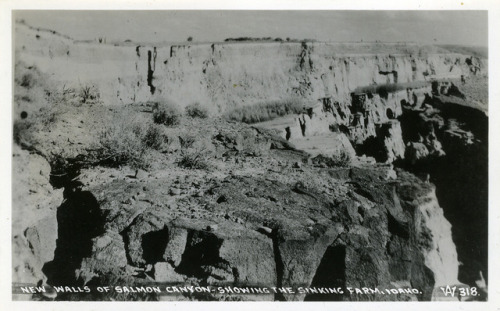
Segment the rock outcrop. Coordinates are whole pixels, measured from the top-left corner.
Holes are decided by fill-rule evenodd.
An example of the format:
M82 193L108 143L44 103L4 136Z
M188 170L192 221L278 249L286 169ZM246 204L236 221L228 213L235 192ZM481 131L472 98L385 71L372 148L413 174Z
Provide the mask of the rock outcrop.
M12 249L14 260L12 280L17 284L44 284L47 278L42 271L43 265L53 259L56 246L58 222L56 216L57 208L63 200L62 189L58 190L53 188L49 182L51 170L50 166L44 158L36 154L32 154L14 145L13 162L13 192ZM18 295L14 299L22 299L26 295Z
M292 186L279 174L262 179L249 176L229 176L223 179L210 179L206 185L209 189L203 198L195 195L181 196L174 200L168 199L170 194L161 190L172 181L165 179L148 179L131 183L118 180L110 182L100 179L91 181L84 178L93 175L91 170L82 172L83 193L91 192L99 203L99 213L103 217L104 231L95 237L88 236L91 250L73 269L73 284L80 286L109 284L134 286L161 284L187 286L293 288L295 293L273 293L254 295L240 294L185 294L193 299L294 300L431 300L435 286L457 283L458 264L449 226L437 202L433 187L400 170L393 178L387 179L390 168L384 167L337 168L317 169L305 165L301 168L303 176L330 176L329 183L323 187L339 189L336 193L326 194L315 180L306 179ZM372 294L341 294L319 295L302 290L314 287L345 288L417 288L421 294L390 296ZM109 299L128 300L127 296L116 293L105 295L98 293L84 295L60 294L57 299ZM149 294L139 299L183 299L182 294L171 296ZM205 205L203 215L186 213L186 207ZM129 202L119 199L123 193L137 193L136 199ZM60 271L65 276L52 275L48 282L64 279L67 283L69 273ZM55 261L64 262L65 255L72 255L59 249ZM147 198L142 196L143 189L148 189ZM64 219L59 218L60 226L65 227ZM72 201L75 194L69 194L67 200Z

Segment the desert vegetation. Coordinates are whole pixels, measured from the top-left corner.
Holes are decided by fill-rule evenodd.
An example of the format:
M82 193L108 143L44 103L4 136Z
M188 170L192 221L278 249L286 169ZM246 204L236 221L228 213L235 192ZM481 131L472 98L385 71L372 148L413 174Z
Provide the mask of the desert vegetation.
M363 93L382 94L386 94L410 88L419 88L429 86L431 82L423 81L415 81L417 82L406 83L402 83L380 84L367 86L363 87L359 87L355 89L354 93Z
M234 109L226 113L226 118L229 120L247 123L250 124L271 120L278 117L304 112L305 104L302 99L292 99L278 100L260 103L253 105L245 106Z
M238 37L234 38L227 38L223 41L228 42L232 42L230 41L239 42L253 42L272 41L284 41L280 38L264 37Z
M331 168L336 167L346 167L350 166L353 162L353 158L351 154L350 154L344 150L341 150L338 154L328 155L323 155L321 154L312 159L312 162L316 165L322 167L327 167Z
M315 42L318 40L312 39L297 39L288 37L284 40L280 37L274 37L276 38L270 37L236 37L234 38L227 38L223 41L228 42L281 42L285 41L290 42Z
M181 117L181 113L175 104L167 101L161 102L156 102L152 104L153 108L153 118L154 122L158 124L162 124L168 126L175 126L180 124Z
M206 150L201 150L190 149L181 152L181 156L177 163L180 167L190 169L198 169L205 170L209 169L209 165L207 159L209 155Z
M15 103L18 114L14 119L13 134L15 143L29 149L36 149L42 146L50 149L48 160L52 161L57 158L66 157L72 152L67 149L50 148L50 143L76 145L78 152L83 152L86 157L80 157L78 161L83 167L93 167L97 166L118 168L126 166L136 171L140 169L147 171L159 166L169 159L179 167L189 169L208 169L212 151L207 140L178 127L184 117L182 112L174 102L164 99L145 103L152 108L151 113L138 116L134 115L139 104L133 104L118 110L107 108L103 105L99 90L95 85L87 84L72 86L54 84L34 67L20 63L15 66ZM199 103L193 103L185 108L185 115L190 118L208 119L208 110ZM72 131L83 131L87 139L85 143L72 141L77 133ZM67 127L67 139L57 128L61 126ZM178 147L172 146L173 141L178 141ZM170 157L164 155L171 152ZM67 123L73 118L72 124Z
M154 124L142 124L138 122L129 123L122 118L117 117L112 124L101 132L99 139L99 147L96 154L96 163L106 166L115 166L127 165L134 169L141 169L146 170L150 168L153 161L154 153L159 153L168 141L168 137L163 132L161 126Z
M199 133L184 132L177 138L179 139L180 151L178 159L176 161L177 165L182 168L190 169L209 170L211 167L209 159L212 158L214 152L210 137Z
M16 143L29 147L35 142L34 135L39 132L49 130L54 123L61 114L68 109L69 97L74 97L74 94L68 94L64 87L60 89L49 83L47 77L39 71L37 67L33 66L29 66L20 62L15 65L14 74L14 102L16 114L14 118L13 136Z
M88 104L95 104L100 102L100 95L99 91L95 85L84 85L82 86L81 86L78 93L79 99L81 103Z
M29 149L38 148L42 145L50 146L45 140L51 140L53 145L60 140L70 145L75 145L71 137L75 135L70 132L66 133L69 137L65 139L59 131L53 132L59 125L68 124L68 120L78 115L82 119L73 130L85 131L88 139L87 154L86 158L83 162L88 166L100 165L117 167L127 165L134 169L148 169L151 165L153 156L159 154L167 144L168 138L164 131L165 125L179 124L181 113L168 103L162 104L157 104L157 114L153 114L153 118L141 120L131 120L127 112L115 113L110 111L102 105L93 105L102 103L99 90L95 85L87 84L76 87L61 86L50 82L36 67L18 63L15 67L15 89L14 102L19 115L14 118L13 134L14 142ZM52 152L56 158L63 151L53 148ZM91 119L84 118L90 114Z
M185 110L186 110L186 114L190 117L195 118L207 118L209 114L207 108L202 106L200 103L197 102L187 106Z

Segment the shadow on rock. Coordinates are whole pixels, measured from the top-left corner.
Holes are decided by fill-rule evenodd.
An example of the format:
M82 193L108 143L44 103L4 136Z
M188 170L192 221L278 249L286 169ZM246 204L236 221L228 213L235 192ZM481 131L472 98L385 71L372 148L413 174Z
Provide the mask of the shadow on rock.
M47 283L51 285L69 286L74 285L78 285L75 275L75 270L80 268L82 259L91 255L92 249L92 239L103 233L104 218L102 217L98 202L92 193L88 191L81 191L76 187L66 187L64 194L64 200L57 212L58 232L57 244L54 256L54 260L45 264L43 270L47 278Z

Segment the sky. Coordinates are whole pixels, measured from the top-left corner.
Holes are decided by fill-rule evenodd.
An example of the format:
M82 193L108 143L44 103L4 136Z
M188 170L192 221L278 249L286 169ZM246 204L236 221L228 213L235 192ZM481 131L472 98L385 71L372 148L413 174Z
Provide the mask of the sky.
M273 37L301 39L315 39L319 41L374 41L395 42L404 41L408 42L488 46L488 11L368 11L224 11L220 10L190 11L50 11L43 10L35 11L13 11L13 19L24 19L28 25L54 30L78 40L83 40L106 37L108 42L130 40L137 42L175 42L184 41L191 35L194 42L222 41L229 37Z

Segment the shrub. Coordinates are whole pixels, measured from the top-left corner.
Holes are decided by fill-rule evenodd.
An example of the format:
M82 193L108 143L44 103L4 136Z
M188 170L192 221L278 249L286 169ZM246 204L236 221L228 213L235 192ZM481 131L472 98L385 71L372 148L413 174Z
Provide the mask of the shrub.
M19 145L25 147L33 142L33 138L32 136L34 133L33 129L30 128L33 126L33 123L27 120L16 120L14 121L13 130L13 134L14 142Z
M266 121L279 117L291 114L301 113L305 111L305 106L303 101L299 99L294 98L292 99L271 101L242 107L234 109L226 113L226 118L233 121L237 121L251 124L254 123Z
M207 160L209 156L208 152L204 150L189 149L181 152L181 157L177 164L181 167L189 169L198 169L205 170L209 169L209 165Z
M141 124L133 124L117 121L112 126L103 131L99 138L100 146L96 161L98 165L113 166L128 165L133 169L142 169L147 170L151 166L153 150L161 150L168 139L162 132L159 126L152 124L147 127Z
M167 136L163 134L162 129L159 125L151 124L147 129L144 135L142 135L142 141L145 146L149 148L151 148L155 150L160 150L162 149L164 145L168 143L168 138Z
M321 154L312 159L312 163L315 165L318 165L322 167L344 167L352 165L353 159L351 155L351 154L344 150L340 150L339 154L331 155L326 156Z
M137 132L120 124L107 129L101 134L99 140L102 147L97 157L97 163L106 166L114 166L129 165L134 168L146 169L148 165L143 160L143 156L146 149L141 145L141 141L139 137L137 137Z
M21 86L29 89L29 88L33 87L34 83L34 79L31 73L27 73L22 75L20 83Z
M176 106L170 103L162 103L155 102L153 105L153 118L154 122L158 124L162 124L168 126L174 126L180 123L181 114Z
M352 164L353 160L351 154L344 150L342 150L339 155L337 155L333 157L335 165L344 167L349 165Z
M179 136L179 142L182 149L187 149L193 147L193 146L196 141L196 137L188 134L188 135Z
M198 102L187 106L186 109L186 113L189 117L196 118L207 118L208 116L208 110L204 107L202 107Z
M86 103L91 104L98 103L100 99L100 94L97 88L93 85L84 85L86 86L81 86L78 95L79 98L81 103ZM63 92L64 94L64 89Z
M16 62L14 68L14 75L15 87L17 90L19 86L23 88L30 89L35 86L46 86L47 80L47 76L43 75L36 66L30 66L23 62Z

